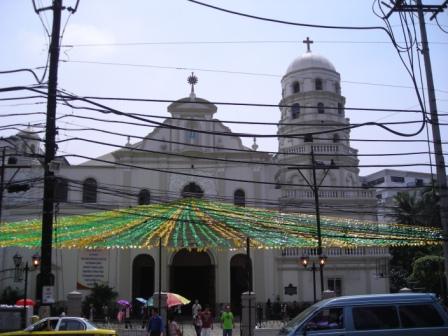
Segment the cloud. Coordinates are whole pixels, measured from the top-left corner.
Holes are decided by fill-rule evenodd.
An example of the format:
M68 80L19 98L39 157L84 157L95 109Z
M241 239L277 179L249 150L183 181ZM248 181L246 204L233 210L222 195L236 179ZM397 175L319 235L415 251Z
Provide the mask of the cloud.
M63 37L62 45L65 46L73 45L78 49L83 49L83 53L88 54L88 56L99 56L110 53L114 51L114 47L109 44L115 43L115 39L110 33L103 31L97 27L90 25L70 24L67 28Z

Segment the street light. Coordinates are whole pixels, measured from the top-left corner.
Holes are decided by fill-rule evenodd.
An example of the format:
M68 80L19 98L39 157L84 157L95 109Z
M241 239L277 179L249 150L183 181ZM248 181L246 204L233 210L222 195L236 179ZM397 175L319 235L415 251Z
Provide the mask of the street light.
M23 306L24 310L23 317L23 323L24 329L26 326L26 315L27 297L28 277L29 267L28 262L27 260L23 269L25 272L24 292L23 301ZM22 265L22 256L17 253L13 256L13 260L16 270L16 272L21 272L20 268ZM37 268L39 266L40 262L40 258L39 254L35 253L32 257L32 262L33 268Z
M316 277L315 275L317 268L315 261L313 261L312 264L311 269L313 273L313 298L315 304L317 302L316 293ZM319 264L321 275L324 267L326 262L327 256L323 255L319 255ZM310 258L308 255L303 255L300 259L303 267L307 268L309 264Z
M321 185L328 173L332 169L338 169L333 159L330 161L330 165L315 160L313 147L311 144L311 166L296 166L288 167L288 169L296 169L312 190L314 195L315 203L316 220L317 232L317 238L318 242L317 253L319 257L320 273L321 292L325 291L324 290L324 284L323 267L326 261L326 256L323 260L322 247L321 226L320 219L319 196L319 189ZM312 169L312 174L313 180L311 184L300 169L301 169ZM316 173L316 169L320 169L324 170L323 176L319 183L317 183ZM313 142L312 134L307 134L304 138L304 142ZM315 271L313 270L313 276Z

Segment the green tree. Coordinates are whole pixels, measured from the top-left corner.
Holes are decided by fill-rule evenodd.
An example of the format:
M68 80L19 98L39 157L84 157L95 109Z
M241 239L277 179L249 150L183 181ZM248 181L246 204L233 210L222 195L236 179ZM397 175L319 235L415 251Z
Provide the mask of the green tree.
M395 209L394 207L396 223L415 225L420 225L418 218L420 217L421 205L417 197L417 193L399 192L394 197Z
M435 189L431 187L427 187L417 192L399 192L394 197L394 216L397 223L413 225L430 226L441 227L440 213L439 196Z
M112 287L104 284L97 284L95 283L93 288L91 289L91 293L87 296L85 298L83 302L83 314L88 317L89 313L89 309L91 304L92 304L95 312L95 316L102 316L102 308L105 304L110 307L117 297L118 293L114 291Z
M13 305L21 298L23 297L23 295L17 288L13 288L9 286L5 288L4 289L1 296L0 301L2 304Z
M428 256L421 257L415 260L412 273L408 279L409 282L414 283L416 288L420 288L427 292L432 292L442 296L446 295L445 294L444 275L444 258L439 256L433 255L426 255Z
M402 224L441 227L439 204L439 197L432 187L427 187L418 192L409 193L405 192L400 192L394 198L395 205L394 209L396 222ZM409 247L396 247L389 249L392 256L390 263L390 283L391 291L395 292L404 287L409 287L408 279L413 271L413 266L416 259L429 255L442 256L442 250L441 246L427 246Z

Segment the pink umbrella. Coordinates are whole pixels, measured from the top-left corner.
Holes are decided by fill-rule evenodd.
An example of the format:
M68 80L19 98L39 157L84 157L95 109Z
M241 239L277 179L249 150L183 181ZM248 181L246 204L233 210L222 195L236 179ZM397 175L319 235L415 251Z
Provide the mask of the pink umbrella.
M182 305L184 305L190 303L190 300L178 294L169 292L163 292L160 294L166 294L167 296L167 304L168 308L175 306Z

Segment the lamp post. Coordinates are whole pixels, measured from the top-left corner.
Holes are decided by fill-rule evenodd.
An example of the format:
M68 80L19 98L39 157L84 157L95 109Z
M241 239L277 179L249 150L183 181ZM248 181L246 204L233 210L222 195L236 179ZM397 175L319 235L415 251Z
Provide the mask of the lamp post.
M322 250L321 226L320 219L319 194L319 189L324 180L328 173L332 169L338 169L338 168L332 159L329 166L322 162L316 162L314 154L313 145L311 145L311 149L310 153L311 157L311 166L296 166L288 167L288 169L296 169L312 190L313 192L315 204L316 221L317 235L317 253L319 257L320 273L321 292L325 291L324 290L324 283L323 268L325 261L327 257L323 255ZM311 184L302 172L301 169L312 169L312 182ZM316 169L324 170L323 178L317 183L316 173ZM312 134L307 134L304 139L304 142L313 142ZM323 260L323 263L320 262Z
M317 302L316 293L316 278L315 274L317 269L317 267L314 260L312 263L311 269L313 274L313 300L315 304ZM319 264L321 275L323 272L323 268L325 265L327 257L324 255L319 255ZM306 269L309 263L309 256L305 255L300 258L302 264Z
M23 326L25 329L26 325L26 314L27 298L28 276L28 272L30 271L28 263L28 261L27 260L23 269L25 273L24 289L23 304L24 311L23 314ZM19 270L22 264L22 256L17 253L13 256L13 258L14 264L16 268L16 270ZM34 269L38 267L40 263L40 257L36 252L32 257L32 264Z

